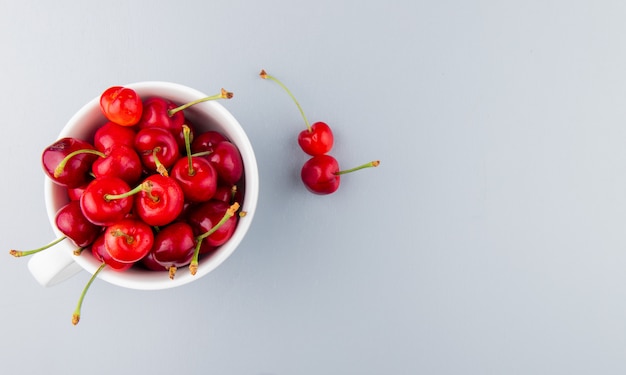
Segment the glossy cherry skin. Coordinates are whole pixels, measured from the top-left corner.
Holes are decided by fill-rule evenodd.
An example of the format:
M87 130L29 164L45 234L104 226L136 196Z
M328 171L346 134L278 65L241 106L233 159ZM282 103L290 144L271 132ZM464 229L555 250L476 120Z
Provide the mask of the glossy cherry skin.
M114 146L122 144L130 147L134 147L134 141L136 133L135 129L132 127L125 127L110 121L97 129L94 135L93 144L96 149L102 152Z
M91 244L101 232L101 227L90 222L83 214L78 201L71 201L56 212L55 223L58 229L78 246L81 247L85 247Z
M71 137L66 137L58 140L43 150L41 159L43 169L46 175L56 184L70 188L74 188L86 184L91 178L89 175L93 163L98 157L97 155L86 153L79 154L73 157L68 161L60 175L55 176L55 170L64 158L72 152L83 149L95 149L92 145L87 142Z
M132 210L134 198L133 196L123 198L108 200L105 196L127 193L130 189L129 185L121 179L117 177L103 177L94 180L87 186L80 199L80 204L82 212L89 221L97 225L104 226L110 225L124 218Z
M213 152L216 146L220 143L228 140L224 135L219 132L215 131L206 131L195 136L191 144L191 149L192 153L207 152Z
M340 175L336 174L339 172L339 166L337 160L333 157L329 155L317 155L305 162L301 170L301 178L306 188L311 192L320 195L324 195L333 193L339 188L340 182Z
M184 194L181 188L173 178L160 175L161 174L154 174L147 177L143 183L149 187L141 191L135 199L134 207L134 211L141 220L151 226L164 226L174 221L182 212L184 205Z
M213 199L200 204L190 210L187 221L192 228L196 237L207 232L217 224L222 219L229 208L231 204L218 200ZM204 254L211 252L216 248L224 244L227 240L231 238L236 228L239 215L235 215L230 218L212 234L204 239L201 244L200 253Z
M106 250L104 239L104 233L100 234L91 245L91 252L94 257L99 261L106 264L109 268L115 271L124 271L132 267L134 263L125 263L119 262L111 257L111 256Z
M165 268L169 269L186 266L190 263L193 257L196 245L195 238L193 231L190 225L184 222L174 222L160 230L155 236L154 244L151 252L156 262Z
M207 156L208 160L213 164L221 180L228 185L236 184L243 176L243 162L238 149L232 142L225 141L216 145L212 153Z
M105 249L114 260L123 263L133 263L139 261L150 252L154 242L154 235L150 226L140 220L132 219L124 219L107 227L104 233L104 237Z
M89 182L85 183L87 184L78 187L72 188L66 188L67 194L69 199L72 200L79 201L83 193L87 186L88 186Z
M92 171L95 177L98 178L107 176L112 177L119 177L130 185L135 185L141 178L143 171L143 165L141 160L134 148L128 146L123 144L116 144L104 150L105 157L98 158L92 165Z
M231 185L231 186L223 184L219 184L213 197L213 199L220 200L225 202L229 204L232 204L236 202L241 205L243 202L243 198L244 194L242 184L241 186L237 185Z
M184 138L182 135L182 128L185 123L185 118L183 111L179 111L170 116L168 111L178 107L177 104L169 100L159 97L151 97L143 101L143 114L141 119L138 124L138 128L141 129L153 127L163 128L167 130L173 135L181 149L184 148Z
M193 173L190 176L188 157L182 157L175 163L170 172L170 176L177 181L184 193L185 200L192 202L202 202L207 201L212 198L216 191L218 178L217 173L211 162L204 158L200 157L191 157Z
M167 271L168 269L163 266L156 261L154 257L154 254L151 250L147 255L143 257L139 263L144 267L149 270L152 271Z
M300 132L298 136L298 143L304 152L312 156L326 154L332 149L334 141L334 137L331 129L325 122L316 122L311 125L311 129L306 129Z
M104 91L100 98L100 106L103 113L108 120L123 126L132 126L138 123L142 116L143 107L142 100L134 90L120 86L113 86Z
M157 170L157 159L168 170L180 157L179 147L173 135L167 129L151 127L143 129L138 132L135 138L135 148L141 159L143 164L148 170L153 172Z

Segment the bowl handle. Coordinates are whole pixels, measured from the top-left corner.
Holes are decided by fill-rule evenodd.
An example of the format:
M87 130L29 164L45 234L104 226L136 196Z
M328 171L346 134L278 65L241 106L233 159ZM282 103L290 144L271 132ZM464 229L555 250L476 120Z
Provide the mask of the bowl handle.
M46 287L55 285L71 277L80 272L83 268L76 263L69 252L63 251L57 251L61 249L48 249L48 250L33 254L30 258L28 264L28 268L33 276L41 285Z

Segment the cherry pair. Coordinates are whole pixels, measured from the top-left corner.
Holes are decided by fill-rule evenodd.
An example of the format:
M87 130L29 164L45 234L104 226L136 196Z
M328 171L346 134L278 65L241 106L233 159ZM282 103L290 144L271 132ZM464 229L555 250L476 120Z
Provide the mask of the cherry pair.
M275 82L284 89L296 105L305 123L306 129L301 131L298 135L298 144L304 152L312 157L305 162L301 170L301 178L306 188L311 192L315 194L324 195L333 193L339 188L341 175L365 168L370 167L375 167L379 165L380 161L373 161L351 169L345 170L340 170L337 160L332 156L327 153L332 149L334 142L334 136L329 126L323 122L316 122L310 125L301 106L295 97L287 87L279 80L275 77L268 74L265 70L261 70L260 74L261 78L271 80Z

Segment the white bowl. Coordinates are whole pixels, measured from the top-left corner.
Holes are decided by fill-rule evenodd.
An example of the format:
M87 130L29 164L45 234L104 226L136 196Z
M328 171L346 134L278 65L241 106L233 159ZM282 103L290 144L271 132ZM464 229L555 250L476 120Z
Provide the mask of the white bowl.
M196 275L191 275L187 268L181 268L176 274L173 280L169 279L167 272L149 271L134 267L127 271L119 272L105 268L98 274L99 278L112 284L128 288L146 290L164 289L183 285L201 278L209 273L221 264L234 252L245 236L252 222L258 199L259 181L257 164L253 149L245 132L234 116L217 101L206 101L185 109L184 114L194 125L199 133L206 130L219 131L238 147L243 160L245 186L243 202L241 209L248 214L241 218L232 237L213 254L200 260ZM59 134L58 138L69 136L85 140L91 140L96 129L107 121L100 110L99 95L88 103L73 116ZM179 84L165 82L141 82L124 85L135 90L142 99L157 95L181 105L208 95L199 91ZM53 229L59 237L63 234L55 227L55 212L69 201L65 189L46 178L45 187L45 201L48 216ZM73 261L81 268L93 274L101 264L87 250L78 256L72 254L76 247L69 240L65 240L48 251L62 251L71 256ZM62 270L42 270L41 260L32 259L34 264L28 266L33 273L51 273L60 278ZM51 279L39 282L52 284Z

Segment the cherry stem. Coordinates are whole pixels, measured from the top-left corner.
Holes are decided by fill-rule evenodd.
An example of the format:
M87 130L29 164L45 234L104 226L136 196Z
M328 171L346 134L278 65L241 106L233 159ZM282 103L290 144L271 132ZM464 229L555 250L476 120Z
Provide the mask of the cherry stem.
M97 150L89 149L81 149L72 152L65 156L61 161L54 171L54 177L58 178L63 172L66 165L70 159L77 155L84 154L93 154L103 158L107 155Z
M78 256L82 254L82 253L85 249L85 247L79 247L73 251L73 255Z
M190 140L190 135L191 131L189 127L185 123L183 126L183 133L188 162L188 175L190 176L194 176L195 172L193 168L191 151Z
M157 153L162 150L161 149L160 147L155 147L152 152L154 160L156 167L156 171L163 176L168 177L168 172L164 165L160 161L157 155Z
M9 253L15 257L19 257L31 255L47 249L57 244L66 238L67 238L67 236L63 236L46 245L36 249L25 251L14 250L12 249Z
M118 194L105 194L104 197L105 201L111 201L113 200L126 198L138 193L142 191L145 191L150 192L151 188L150 184L147 183L149 182L143 182L136 187L129 191L124 193Z
M133 243L134 241L134 237L123 232L122 230L118 229L116 230L111 232L111 235L114 237L123 237L129 245Z
M81 294L75 310L72 317L72 324L77 325L80 319L81 310L83 301L86 294L89 288L98 275L106 265L106 263L102 263L98 269L94 273L84 288Z
M175 108L168 110L168 115L171 117L176 113L192 106L199 103L208 101L212 100L223 99L229 99L233 97L233 93L229 92L222 88L220 93L215 95L203 98L187 103Z
M296 105L305 123L307 129L310 133L312 130L308 120L307 119L302 108L299 103L295 97L287 87L279 80L275 77L271 75L268 74L265 70L261 70L260 74L261 78L265 79L269 79L275 82L284 89L294 102Z
M211 151L200 151L202 152L198 152L191 155L192 156L194 157L205 156L209 155L213 152Z
M239 203L235 202L228 208L224 215L219 222L206 232L196 237L196 245L193 257L190 263L189 268L192 275L196 274L198 266L198 261L201 244L203 240L211 235L216 231L233 216L234 216L240 206Z
M377 160L359 166L354 168L349 169L340 171L333 173L336 175L340 175L349 173L362 169L372 167L377 167L380 163L381 162Z

